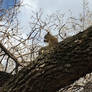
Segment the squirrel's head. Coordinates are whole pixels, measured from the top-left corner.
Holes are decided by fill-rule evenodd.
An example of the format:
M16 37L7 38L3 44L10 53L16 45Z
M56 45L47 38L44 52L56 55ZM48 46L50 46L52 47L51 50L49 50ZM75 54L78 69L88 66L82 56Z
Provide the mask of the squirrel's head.
M44 37L44 42L48 42L51 35L49 31Z

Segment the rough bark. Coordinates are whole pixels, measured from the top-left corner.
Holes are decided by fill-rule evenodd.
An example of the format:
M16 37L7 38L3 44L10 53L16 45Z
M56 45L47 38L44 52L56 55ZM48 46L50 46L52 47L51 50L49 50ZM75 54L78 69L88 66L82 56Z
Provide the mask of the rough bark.
M35 64L34 65L30 65L21 70L18 74L9 80L4 87L3 92L56 92L61 88L66 86L72 83L81 77L86 75L88 73L92 72L92 27L89 27L88 29L83 32L81 32L78 34L72 37L66 39L62 42L59 43L52 49L48 53L44 53L43 55L38 56L36 60L34 60Z
M6 82L7 81L12 77L14 76L10 74L2 71L0 71L0 87L2 87Z

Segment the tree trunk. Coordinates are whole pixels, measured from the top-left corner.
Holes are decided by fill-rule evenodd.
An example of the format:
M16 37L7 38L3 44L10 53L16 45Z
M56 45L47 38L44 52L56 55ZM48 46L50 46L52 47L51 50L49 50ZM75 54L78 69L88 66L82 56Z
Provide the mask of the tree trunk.
M92 27L89 27L88 29L83 32L81 32L78 34L72 37L70 37L59 43L51 49L50 50L47 54L47 52L37 57L35 61L34 59L35 64L34 65L30 65L24 68L14 77L8 81L4 87L3 92L57 92L59 89L64 87L72 83L81 77L85 76L86 74L91 72L92 70Z

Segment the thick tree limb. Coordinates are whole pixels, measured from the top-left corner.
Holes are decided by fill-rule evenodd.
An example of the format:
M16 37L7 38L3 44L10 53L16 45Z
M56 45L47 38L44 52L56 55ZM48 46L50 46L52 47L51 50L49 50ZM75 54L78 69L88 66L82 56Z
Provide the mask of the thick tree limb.
M13 78L5 85L4 90L3 92L57 92L59 89L64 87L72 83L81 77L86 75L88 73L92 72L92 27L89 28L83 32L80 33L75 36L66 39L62 42L61 42L54 47L54 49L51 49L49 53L45 53L45 54L39 56L34 62L36 62L36 64L32 66L30 65L22 70Z
M14 76L10 74L2 71L0 71L0 87L2 87L6 82L8 80L12 77Z
M6 49L4 45L1 43L0 42L0 46L1 50L6 54L3 56L7 55L9 59L10 57L13 61L14 59L14 61L16 65L15 70L18 70L16 69L20 66L22 66L17 59L10 51ZM6 65L6 67L7 67L7 66ZM16 71L16 72L17 72L18 71Z

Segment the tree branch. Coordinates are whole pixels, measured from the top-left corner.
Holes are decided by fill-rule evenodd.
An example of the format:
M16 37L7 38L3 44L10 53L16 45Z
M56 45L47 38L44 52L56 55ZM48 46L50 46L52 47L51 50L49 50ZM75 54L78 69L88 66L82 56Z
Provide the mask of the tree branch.
M91 72L92 70L92 27L89 27L88 29L83 32L81 32L78 34L72 37L70 37L59 43L52 48L51 47L50 52L44 54L37 57L35 61L34 60L35 64L32 66L30 65L25 68L19 72L16 76L9 81L7 83L4 87L4 91L2 92L57 92L59 89L64 87L72 83L81 77L85 76L86 74Z

